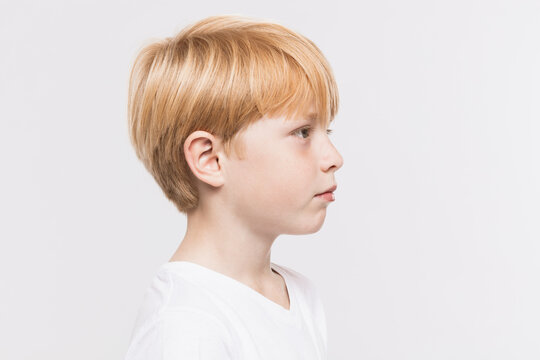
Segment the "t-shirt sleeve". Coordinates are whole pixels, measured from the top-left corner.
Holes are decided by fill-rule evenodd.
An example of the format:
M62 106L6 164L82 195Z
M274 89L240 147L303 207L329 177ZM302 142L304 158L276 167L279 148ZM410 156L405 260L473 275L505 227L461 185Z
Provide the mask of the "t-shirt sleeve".
M181 309L168 309L161 313L158 319L150 329L146 332L146 336L131 349L126 359L133 360L233 360L230 336L225 326L214 316L197 309L183 308Z

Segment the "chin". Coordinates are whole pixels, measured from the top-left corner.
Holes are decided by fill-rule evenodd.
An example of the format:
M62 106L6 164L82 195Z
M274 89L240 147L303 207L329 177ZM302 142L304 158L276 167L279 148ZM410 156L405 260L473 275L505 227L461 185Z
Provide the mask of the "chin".
M289 234L298 235L310 234L318 232L322 227L324 223L326 212L323 212L322 215L318 214L314 216L312 215L310 219L305 219L304 221L297 223L294 230L290 232L288 232Z

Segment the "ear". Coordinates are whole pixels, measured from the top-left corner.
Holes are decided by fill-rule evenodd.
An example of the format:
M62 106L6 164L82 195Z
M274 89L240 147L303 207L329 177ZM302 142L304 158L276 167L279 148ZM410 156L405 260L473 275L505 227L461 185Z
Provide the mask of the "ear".
M219 157L223 155L217 151L221 145L221 141L206 131L195 131L188 136L184 143L184 152L186 160L191 170L196 177L203 182L215 187L223 185L224 181L222 168L219 162Z

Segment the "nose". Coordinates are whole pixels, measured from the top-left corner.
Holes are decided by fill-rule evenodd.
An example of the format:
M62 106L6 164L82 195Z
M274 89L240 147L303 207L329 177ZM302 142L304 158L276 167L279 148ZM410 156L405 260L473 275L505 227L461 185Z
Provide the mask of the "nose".
M325 147L324 154L323 159L322 157L321 167L324 172L326 172L332 169L336 171L343 166L344 161L342 156L335 147L329 139L327 139L327 146Z

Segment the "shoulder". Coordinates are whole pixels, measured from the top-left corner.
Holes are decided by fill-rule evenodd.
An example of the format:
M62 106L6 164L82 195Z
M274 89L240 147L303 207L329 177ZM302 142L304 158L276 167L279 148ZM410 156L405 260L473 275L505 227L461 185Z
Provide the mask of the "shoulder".
M234 349L232 345L231 335L221 321L211 314L196 308L186 307L167 307L157 317L138 337L134 338L129 348L126 360L140 360L161 359L165 360L180 359L233 359Z
M233 350L231 347L232 341L230 333L220 320L213 315L209 313L196 308L180 307L171 307L161 313L158 325L162 338L163 359L231 359Z
M169 266L161 266L156 273L145 293L141 311L147 315L145 317L147 322L163 313L174 313L180 309L189 309L193 311L197 311L202 314L206 313L217 318L221 316L217 303L218 299L209 289L209 284L199 281L198 277L190 276L189 272L183 273L175 271L171 271Z
M200 285L166 270L162 267L157 271L145 293L137 318L125 360L176 359L232 359L231 353L232 345L231 334L215 302Z

